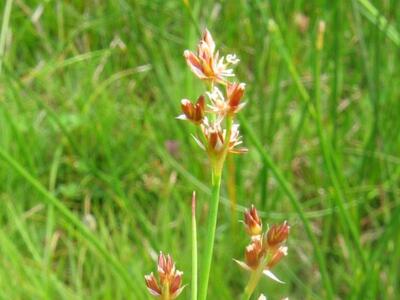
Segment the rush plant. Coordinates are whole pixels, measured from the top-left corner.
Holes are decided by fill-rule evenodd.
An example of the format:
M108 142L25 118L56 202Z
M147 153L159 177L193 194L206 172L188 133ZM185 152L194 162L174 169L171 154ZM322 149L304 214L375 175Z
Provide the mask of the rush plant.
M193 221L192 227L193 237L193 261L192 300L206 300L213 258L213 253L220 198L221 177L227 157L232 154L243 154L247 152L247 148L241 147L242 141L239 130L239 125L236 121L237 115L246 104L242 101L245 90L245 83L236 80L232 67L240 61L234 53L221 57L211 33L206 29L203 34L195 52L184 50L184 56L190 69L206 85L206 90L194 101L187 99L181 99L182 114L176 118L187 121L197 127L197 134L193 136L194 140L207 155L210 166L212 193L208 217L207 234L200 263L201 267L200 273L199 292L197 296L197 244L195 214L195 195L193 195L192 205ZM280 282L269 270L281 260L287 253L287 247L281 246L288 236L289 226L285 223L278 226L273 225L267 233L262 234L262 224L256 209L253 207L245 213L246 232L251 236L251 243L246 249L246 262L238 262L242 267L251 272L250 280L246 287L243 299L249 299L259 281L262 273ZM175 299L181 292L181 272L175 273L175 266L168 255L170 277L167 275L168 280L164 279L164 256L160 254L158 270L161 284L159 284L153 274L146 276L146 284L151 294L162 299Z
M199 128L199 134L194 138L200 147L207 153L211 168L212 199L211 197L206 243L201 263L199 299L206 300L211 268L220 195L221 178L224 164L228 154L235 153L239 154L247 152L247 148L237 148L242 143L239 131L239 126L235 121L236 114L246 105L241 101L245 90L245 84L233 81L234 75L231 67L240 61L235 55L220 56L210 32L205 30L198 45L196 54L186 49L184 53L188 66L199 79L205 82L208 89L205 93L209 101L206 105L206 98L202 94L194 105L189 99L182 99L181 104L183 113L178 118L190 121Z

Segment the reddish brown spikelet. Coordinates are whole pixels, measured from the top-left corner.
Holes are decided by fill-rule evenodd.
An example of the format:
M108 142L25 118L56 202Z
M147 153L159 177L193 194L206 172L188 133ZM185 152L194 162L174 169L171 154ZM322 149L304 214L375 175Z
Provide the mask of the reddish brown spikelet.
M288 238L290 227L287 223L286 220L284 223L277 225L276 224L272 225L267 234L267 238L266 238L268 246L272 248L279 246L282 243Z
M253 204L250 209L245 211L244 216L244 221L246 228L247 233L251 236L253 236L260 235L262 231L262 223L257 211Z
M235 63L232 59L227 59L225 62L223 57L219 58L219 52L215 50L215 43L209 31L205 30L199 43L197 49L196 54L188 50L184 50L184 56L188 65L192 71L198 78L226 85L227 83L226 77L234 76L232 69L229 69L228 66Z
M267 265L267 269L271 269L272 268L281 261L282 258L287 255L287 247L281 247L276 251L275 252L270 260Z
M145 280L148 291L154 296L160 296L162 292L153 273L149 273L151 274L145 276Z
M245 252L245 261L247 266L252 269L256 269L258 266L260 262L260 258L262 257L263 253L262 241L260 237L256 235L252 240L250 244L246 247Z
M161 284L170 283L173 278L175 274L175 265L170 255L165 256L161 252L158 259L158 274L159 272L160 280Z
M159 284L157 281L153 273L145 276L146 285L150 293L154 296L158 297L162 297L162 299L176 299L182 291L184 287L181 287L183 272L176 270L175 264L173 260L170 255L165 255L161 252L158 259L157 272L158 270Z
M185 99L184 98L181 102L181 108L183 113L184 114L178 118L185 119L186 119L198 124L201 123L204 117L205 107L205 98L202 94L197 100L196 104L192 104L189 100Z
M245 91L245 85L244 83L240 83L234 82L236 83L228 84L227 89L227 95L230 111L230 113L235 113L237 112L242 108L244 104L242 103L243 104L240 103Z

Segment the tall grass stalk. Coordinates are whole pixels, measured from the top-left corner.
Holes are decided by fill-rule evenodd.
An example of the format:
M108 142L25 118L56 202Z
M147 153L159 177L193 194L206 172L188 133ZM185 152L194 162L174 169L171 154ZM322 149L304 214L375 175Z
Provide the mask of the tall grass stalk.
M202 300L206 300L207 296L208 285L210 274L212 262L213 253L215 236L218 214L221 180L221 176L222 170L220 169L218 170L214 169L212 175L212 193L210 207L208 222L207 231L207 235L206 239L205 250L202 262L203 266L201 275L199 299Z
M135 288L134 281L123 266L116 259L101 243L94 234L92 234L84 224L76 217L54 196L49 192L16 161L6 152L2 149L0 149L0 159L4 161L16 172L23 178L43 197L44 201L51 205L65 218L67 227L75 226L75 231L89 243L98 254L104 258L106 262L110 265L112 270L123 280L128 287L132 288L132 292L136 295L143 295Z
M367 267L367 263L365 255L361 248L361 244L359 240L359 233L356 226L352 220L349 213L344 206L345 202L345 197L339 176L335 167L334 157L332 147L326 140L326 135L323 129L321 111L321 89L320 85L321 67L321 54L323 49L324 37L324 29L320 28L318 34L316 42L316 53L314 65L315 100L315 113L316 111L315 120L316 122L318 135L320 142L321 151L326 165L327 171L335 191L336 196L335 198L340 211L344 220L344 224L349 232L359 256L360 261L364 267ZM324 23L320 23L320 27L325 26Z
M198 258L197 237L196 212L196 196L195 192L193 192L192 201L192 277L191 296L191 300L197 300L198 278Z
M5 4L4 14L3 15L3 20L0 35L0 73L1 75L3 61L5 52L5 48L6 38L8 32L10 16L11 16L11 12L13 0L7 0Z

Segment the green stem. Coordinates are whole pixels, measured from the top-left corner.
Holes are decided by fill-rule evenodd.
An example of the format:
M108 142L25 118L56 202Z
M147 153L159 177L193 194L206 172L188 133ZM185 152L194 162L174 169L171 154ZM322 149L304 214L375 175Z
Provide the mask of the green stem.
M258 284L262 276L264 271L266 268L267 264L271 257L270 255L270 251L267 250L267 251L259 266L258 266L256 270L252 271L252 272L247 285L246 285L242 299L243 300L249 300L254 291Z
M208 225L205 251L203 258L203 267L201 275L201 282L199 298L201 300L206 300L207 294L209 277L211 268L213 249L217 222L218 210L220 191L221 177L222 169L217 168L213 168L212 181L212 193L211 204L208 221Z
M260 280L262 275L262 269L257 269L256 271L252 272L248 283L245 288L242 300L249 300Z
M0 72L1 74L3 60L4 58L5 51L6 37L9 25L9 22L11 14L12 4L13 0L7 0L5 7L3 16L3 20L1 28L0 39Z
M320 47L316 46L316 52L314 64L315 111L315 118L318 137L320 141L320 146L323 158L324 159L328 175L332 183L336 197L335 198L340 213L343 217L343 222L348 227L344 229L349 231L351 237L345 237L350 245L352 239L355 244L355 248L358 253L361 263L364 268L368 268L367 259L361 245L359 238L359 233L355 223L354 219L345 208L346 199L344 193L341 180L337 170L334 154L330 144L327 140L327 136L324 130L322 121L321 96L320 76L321 72L321 62L322 64L321 56L323 43Z
M192 279L191 296L191 300L197 300L197 294L198 280L197 276L198 270L198 262L197 241L197 236L196 215L196 201L195 192L193 192L192 205Z
M226 121L226 131L223 150L219 153L210 153L210 159L212 170L212 192L211 205L208 220L206 243L205 250L202 262L203 266L201 274L201 283L199 295L199 300L206 300L211 267L215 236L218 214L219 201L220 195L221 177L224 164L229 151L229 145L233 120L232 116L227 116ZM210 87L211 92L215 83L212 80Z
M42 196L39 198L49 205L53 206L56 211L58 211L64 220L64 225L66 229L70 230L87 242L92 249L109 264L111 269L118 275L119 275L129 288L131 288L136 297L143 297L142 290L137 290L137 285L140 279L137 277L132 279L131 273L130 275L125 268L116 258L104 245L97 235L93 234L64 204L51 193L36 179L32 175L26 171L26 169L10 156L4 149L0 148L0 161L4 161L11 167L13 171L28 182L32 187L36 191Z

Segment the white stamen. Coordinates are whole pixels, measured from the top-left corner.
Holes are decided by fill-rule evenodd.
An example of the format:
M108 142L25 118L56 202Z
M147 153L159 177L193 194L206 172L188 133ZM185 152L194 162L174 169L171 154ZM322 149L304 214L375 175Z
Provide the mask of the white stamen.
M229 63L234 65L240 62L240 60L241 59L237 58L236 54L228 54L226 57L226 61Z

